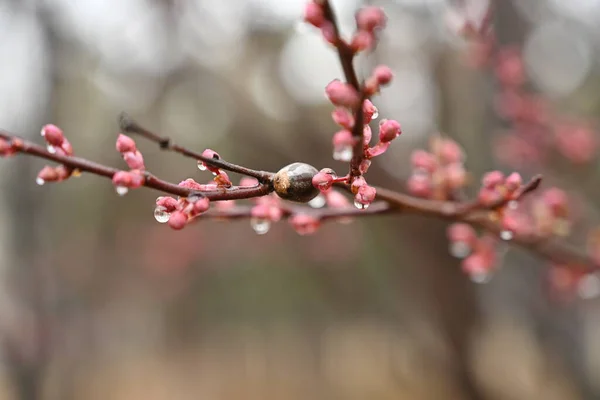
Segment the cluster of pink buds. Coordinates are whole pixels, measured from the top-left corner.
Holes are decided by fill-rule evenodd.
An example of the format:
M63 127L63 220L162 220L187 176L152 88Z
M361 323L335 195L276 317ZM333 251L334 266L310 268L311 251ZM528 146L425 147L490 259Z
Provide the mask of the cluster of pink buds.
M144 183L145 178L144 177L145 166L143 157L140 151L137 149L135 141L126 135L120 134L119 135L116 142L116 149L122 156L124 160L130 169L129 171L119 171L113 175L112 181L118 194L122 196L128 193L128 189L141 187Z
M376 37L377 31L385 27L386 23L386 17L382 9L373 6L360 9L356 14L356 24L358 29L352 38L349 44L349 48L355 52L372 49L376 41ZM314 0L308 2L305 8L304 15L304 20L308 23L320 29L323 37L330 44L336 45L339 39L333 22L324 4L318 0Z
M190 221L208 210L210 205L209 199L199 194L193 194L187 197L181 197L177 199L167 196L163 196L156 199L156 207L154 211L154 217L160 223L167 223L172 229L179 230L183 229ZM190 178L179 183L179 186L198 191L213 190L217 187L215 184L202 185Z
M273 222L278 222L283 216L283 212L280 198L273 194L272 194L254 199L255 203L251 210L251 226L256 233L262 235L268 232Z
M451 199L454 193L467 185L468 177L464 165L464 153L462 149L454 140L437 135L430 140L430 151L419 149L414 151L411 156L412 173L407 182L408 191L412 194L419 197L436 199L441 200Z
M455 257L462 259L461 266L464 272L475 282L482 283L489 281L496 267L497 260L496 239L489 235L484 235L479 238L472 226L464 223L456 223L449 226L447 230L447 235L450 245L450 253Z
M496 170L486 173L482 179L482 186L478 194L478 200L480 204L486 207L491 207L496 204L509 202L516 199L523 182L520 174L515 172L506 177L502 172Z
M48 124L43 127L41 131L41 135L45 140L47 144L47 150L49 153L67 156L73 155L73 150L72 146L65 136L62 130L58 127L54 125ZM68 178L72 175L79 175L79 172L66 167L63 164L55 167L47 166L43 167L36 178L36 182L38 185L42 185L47 182L57 182L62 181Z
M507 133L498 138L498 143L494 147L500 160L512 166L543 161L547 154L555 150L572 162L582 164L592 161L597 153L599 145L594 127L587 123L572 120L551 112L549 103L541 94L533 93L527 89L527 73L521 48L514 46L497 47L492 30L483 32L475 32L472 37L473 43L471 58L477 60L473 65L477 67L487 67L491 69L499 86L499 91L495 100L497 113L512 125Z
M232 183L227 173L216 167L209 165L202 161L198 161L197 164L199 170L204 171L208 170L213 173L215 181L219 187L223 187L228 188L232 186ZM218 153L210 149L206 149L202 154L204 157L217 160L221 158Z

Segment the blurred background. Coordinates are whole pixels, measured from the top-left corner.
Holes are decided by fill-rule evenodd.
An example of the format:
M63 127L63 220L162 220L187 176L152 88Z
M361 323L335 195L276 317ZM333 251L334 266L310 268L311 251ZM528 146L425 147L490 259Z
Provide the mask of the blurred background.
M108 180L88 175L56 185L36 186L34 177L45 162L23 156L0 161L0 399L589 399L600 398L600 314L593 298L558 302L545 289L546 262L506 246L499 271L488 284L474 284L460 271L459 262L449 256L444 223L413 217L368 218L349 225L325 224L314 236L300 237L284 221L274 225L267 235L255 235L248 221L224 222L202 221L176 233L152 217L156 192L139 189L119 198ZM296 160L344 171L347 167L331 158L331 137L335 130L323 86L342 73L335 54L315 29L300 23L305 0L0 0L0 127L41 142L39 129L48 122L62 127L78 155L115 166L124 165L114 148L118 114L124 110L145 125L197 150L213 148L226 159L255 169L276 170ZM518 144L499 146L511 134L493 106L497 85L491 71L471 68L467 62L469 46L457 32L466 19L480 22L488 4L482 0L385 0L369 2L384 7L390 20L376 51L357 60L363 77L375 65L386 62L395 72L395 82L374 100L381 117L398 119L405 133L370 169L368 182L401 190L410 173L409 152L426 145L430 135L441 130L465 147L475 183L485 170L516 168L526 176L542 171L548 184L565 186L579 202L584 228L597 221L598 171L595 155L582 164L558 153L538 160ZM494 17L499 42L521 47L531 92L545 97L557 112L593 123L600 105L600 35L600 0L498 0ZM175 183L191 176L200 182L211 178L189 161L138 140L150 171ZM332 0L346 36L354 30L354 11L365 3L358 0ZM594 129L586 143L596 143Z

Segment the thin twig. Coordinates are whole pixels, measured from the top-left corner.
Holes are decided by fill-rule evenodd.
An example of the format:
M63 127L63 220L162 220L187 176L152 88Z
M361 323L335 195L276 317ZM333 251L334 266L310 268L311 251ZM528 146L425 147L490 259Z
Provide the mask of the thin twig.
M213 190L199 191L186 188L163 180L146 171L143 186L155 189L162 192L178 196L186 197L190 195L200 193L211 200L229 200L244 199L263 196L271 192L271 186L267 184L261 184L251 187L243 187L235 186L228 188L217 188ZM0 138L15 144L18 152L28 154L64 165L69 168L110 178L120 170L85 159L73 156L67 156L49 152L43 147L16 136L10 134L4 131L0 131Z
M340 63L343 70L346 82L350 84L360 95L360 102L357 108L354 112L354 118L355 122L352 131L352 135L354 139L355 143L353 147L353 156L350 162L350 167L349 178L351 179L361 175L360 166L364 158L364 126L363 103L367 98L364 93L359 82L357 74L353 64L355 53L349 45L341 36L339 26L336 15L331 5L329 0L324 0L323 4L325 19L332 24L335 36L335 45Z
M172 151L205 163L217 168L255 178L260 182L268 185L272 180L274 173L265 171L260 171L251 169L228 162L222 159L208 158L199 153L188 149L175 143L168 137L161 136L143 127L126 114L122 113L119 117L119 124L122 131L126 133L136 134L159 145L162 150Z

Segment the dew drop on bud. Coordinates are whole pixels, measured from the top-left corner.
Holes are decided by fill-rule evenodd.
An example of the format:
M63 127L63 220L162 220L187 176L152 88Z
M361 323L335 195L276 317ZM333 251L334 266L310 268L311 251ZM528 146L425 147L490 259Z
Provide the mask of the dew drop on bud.
M514 236L514 234L512 231L508 230L504 230L500 232L500 238L506 241L512 240Z
M370 206L367 204L363 204L355 200L354 202L354 206L358 209L359 209L363 210L368 208Z
M206 171L207 169L206 165L201 161L198 161L197 166L200 171Z
M324 195L323 194L319 194L319 195L308 202L308 205L313 208L320 208L324 207L326 203L326 199Z
M517 209L519 204L518 201L514 200L512 200L508 202L507 207L511 210L515 210Z
M471 252L471 248L467 243L458 241L456 242L451 242L449 246L449 253L454 257L462 259L463 258L467 257Z
M37 177L36 180L36 184L41 186L45 184L45 180L40 177Z
M167 212L165 207L161 206L157 206L154 211L154 216L157 222L162 223L166 223L169 221L170 217L170 213Z
M378 110L379 109L375 108L373 114L372 113L372 118L373 120L378 118L379 114Z
M47 146L47 151L52 154L55 154L56 152L56 151L55 147L49 144Z
M333 155L333 159L339 161L348 162L352 159L353 151L351 146L345 146L334 149Z
M478 273L474 273L470 274L470 278L474 283L483 284L490 282L492 278L492 274L488 272L480 272Z
M46 137L45 136L46 133L44 128L42 128L40 133L42 137Z
M268 219L258 218L252 218L250 222L252 228L257 234L261 235L265 234L269 231L271 224L271 223Z
M119 196L123 196L127 194L129 190L127 187L123 186L116 186L115 190Z

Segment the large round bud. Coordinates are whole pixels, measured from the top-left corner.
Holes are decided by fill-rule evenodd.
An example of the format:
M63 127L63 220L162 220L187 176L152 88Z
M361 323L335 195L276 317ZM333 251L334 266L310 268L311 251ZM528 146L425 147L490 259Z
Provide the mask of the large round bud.
M319 190L313 186L312 179L318 172L315 168L308 164L296 162L285 167L276 173L273 180L273 184L276 194L283 199L292 201L305 203L310 201L319 194Z

